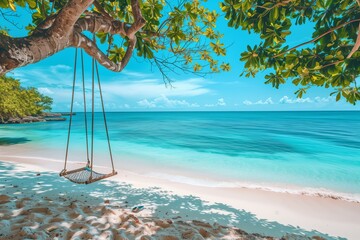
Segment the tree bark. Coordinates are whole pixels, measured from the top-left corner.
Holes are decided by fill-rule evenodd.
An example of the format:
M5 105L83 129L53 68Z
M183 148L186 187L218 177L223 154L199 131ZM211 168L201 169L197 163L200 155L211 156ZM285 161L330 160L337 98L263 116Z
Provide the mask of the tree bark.
M357 38L353 47L349 54L348 53L347 59L351 58L351 57L360 47L360 23L359 25Z
M88 14L84 17L80 18L85 11L92 4L94 0L70 0L59 12L56 16L51 16L36 28L32 35L21 38L12 38L4 35L0 35L0 76L16 68L40 61L68 47L78 47L83 48L86 52L97 60L103 66L113 71L122 71L130 59L136 44L136 38L135 34L145 25L145 21L141 14L140 8L137 0L131 0L134 18L134 23L130 25L109 18L109 15ZM124 57L121 62L117 63L112 62L97 46L96 42L91 40L81 33L84 31L89 31L93 33L102 32L121 35L120 36L129 38L129 44Z

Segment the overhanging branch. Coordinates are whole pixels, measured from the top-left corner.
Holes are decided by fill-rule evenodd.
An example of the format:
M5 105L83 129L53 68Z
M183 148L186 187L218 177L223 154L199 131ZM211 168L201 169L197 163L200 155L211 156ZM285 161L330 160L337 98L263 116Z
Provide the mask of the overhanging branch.
M352 55L359 49L360 45L360 23L359 26L357 38L355 44L347 57L347 59L351 58Z
M140 31L146 22L141 13L139 0L131 0L131 4L134 21L131 25L113 19L103 13L97 14L90 14L86 13L84 18L80 16L90 7L94 0L69 0L62 9L55 14L49 17L42 23L38 27L30 36L19 38L4 37L0 38L0 75L4 74L15 68L39 61L70 46L81 47L90 55L99 61L99 63L111 70L120 72L126 66L130 59L134 50L137 40L135 34ZM96 43L92 41L82 34L83 31L98 32L103 32L122 36L120 37L129 39L127 49L123 58L120 63L114 63L97 47Z
M115 34L121 35L122 37L126 36L126 30L128 27L122 22L105 18L102 15L90 14L83 18L79 19L75 25L75 31L81 32L85 31L89 31L93 33L100 32Z
M134 22L129 29L127 29L126 33L127 37L131 39L135 37L136 32L138 32L146 23L146 22L141 13L141 11L138 0L131 0L132 13L133 13L134 18Z
M131 57L136 44L136 38L132 39L134 40L129 40L129 43L125 54L121 61L118 63L116 63L110 60L98 47L95 42L91 40L87 37L84 35L80 33L76 33L74 38L78 42L74 42L74 46L77 47L83 48L85 51L87 53L98 61L101 65L110 70L117 72L119 72L123 70L129 61Z
M274 56L274 58L284 55L286 53L296 49L300 47L308 44L313 43L330 33L347 25L356 22L360 22L360 19L355 19L348 22L346 22L340 25L330 29L324 33L313 39L309 41L302 43L291 48L281 53Z
M50 29L50 34L54 34L59 36L60 37L65 37L72 33L72 30L75 24L88 7L93 3L93 0L84 0L80 1L76 0L70 0L59 12L56 19L55 20Z
M122 71L129 61L135 48L137 39L135 35L145 24L145 20L142 16L138 0L131 0L132 11L134 18L134 23L128 27L125 23L115 20L113 20L110 15L106 15L108 17L98 16L94 14L86 16L85 18L79 19L76 25L76 30L74 33L74 39L73 46L80 47L84 49L88 54L96 59L100 64L108 69L113 71L118 72ZM97 47L96 43L92 41L80 32L82 32L86 30L94 33L99 32L103 32L113 34L117 34L128 38L128 45L124 56L120 62L116 63L112 61ZM100 7L96 1L95 2L100 9ZM102 9L101 11L106 11Z

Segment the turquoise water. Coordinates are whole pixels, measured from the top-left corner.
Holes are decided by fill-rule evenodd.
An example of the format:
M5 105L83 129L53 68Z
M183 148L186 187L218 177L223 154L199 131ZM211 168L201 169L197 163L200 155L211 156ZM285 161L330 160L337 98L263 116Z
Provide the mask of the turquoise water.
M281 188L293 186L315 190L354 194L360 194L360 112L164 112L148 113L108 113L108 122L116 166L120 169L128 164L138 165L141 170L141 164L148 165L163 173L162 177L172 177L166 175L166 169L176 170L178 179L189 179L180 177L196 173L214 180L211 184L222 182L268 187L275 186ZM66 139L68 121L15 125L0 125L0 145L37 147L64 152ZM79 113L74 117L74 124L71 141L71 151L75 149L78 160L84 157L78 153L85 148L85 140L83 122L83 114ZM106 165L107 147L100 114L96 114L95 133L95 150L97 155L102 156L97 164ZM55 156L60 159L64 156Z

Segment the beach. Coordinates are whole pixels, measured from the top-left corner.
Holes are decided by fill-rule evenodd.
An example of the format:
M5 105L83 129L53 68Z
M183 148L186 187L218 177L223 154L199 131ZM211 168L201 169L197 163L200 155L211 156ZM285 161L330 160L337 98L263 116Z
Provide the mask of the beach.
M0 0L0 240L34 239L39 240L181 240L360 240L360 110L359 106L360 96L360 1L250 1L230 0L214 1L102 0L66 1Z
M42 238L58 235L58 239L67 239L71 237L82 236L86 238L116 239L113 234L124 234L117 239L138 239L145 235L153 236L153 239L184 239L181 234L191 230L198 235L201 227L211 232L221 226L234 227L230 229L225 228L216 234L212 232L211 239L241 239L235 229L266 236L279 237L294 234L305 237L320 236L326 239L358 239L360 232L358 225L360 218L360 203L316 196L310 196L242 188L235 189L227 188L215 188L176 183L143 176L134 172L119 170L119 174L107 181L86 185L76 185L58 176L58 170L62 168L62 162L55 159L44 164L44 159L11 157L8 156L6 161L1 162L1 195L9 196L8 203L2 205L2 233L13 232L27 236L43 231ZM85 217L84 209L89 206L97 211L96 221ZM162 227L155 224L156 220L177 223L169 227ZM130 208L141 205L146 208L139 213L132 213ZM119 226L125 222L136 226L125 228ZM209 223L211 228L202 227L204 223ZM194 224L193 221L201 221L200 226ZM178 238L164 238L164 236L172 236ZM23 230L25 226L33 230ZM71 212L63 214L64 209ZM72 167L80 165L76 163ZM108 221L110 225L105 226ZM135 232L142 229L139 233Z
M65 239L88 233L94 238L115 238L120 234L125 239L139 239L144 235L160 240L165 236L183 239L182 233L192 230L189 239L203 238L218 239L241 239L240 235L246 233L277 238L295 236L310 239L314 236L327 239L359 239L360 206L359 161L356 157L359 153L356 131L359 127L357 112L344 113L327 112L318 114L306 113L122 113L109 113L109 127L117 176L89 185L78 185L58 176L64 164L67 122L56 122L13 125L1 125L0 130L0 194L6 203L1 204L3 229L20 234L22 226L43 230L43 238L50 234L52 238ZM69 152L70 170L84 166L86 162L85 141L81 112L74 119ZM104 173L111 172L106 142L100 125L96 125L95 142L95 170ZM74 200L78 206L74 208L81 217L62 216L51 234L46 229L53 216L62 215L63 207L68 207ZM89 218L97 217L102 225L110 217L101 213L105 208L115 212L115 220L106 227L98 228L89 224ZM22 211L40 208L45 212L31 214L40 225L34 226L28 212L24 215L18 214ZM126 228L121 228L120 223L139 220L142 224ZM86 205L98 209L95 215L83 212ZM211 236L202 231L193 221L201 221L200 225L206 225ZM138 213L131 213L133 206L144 206L144 210ZM166 224L173 223L166 228L156 225L155 220ZM51 208L52 214L46 214L44 208ZM151 225L146 228L141 216ZM56 206L65 195L63 205ZM352 129L343 128L351 123ZM256 235L245 235L250 239ZM225 228L219 232L219 225Z

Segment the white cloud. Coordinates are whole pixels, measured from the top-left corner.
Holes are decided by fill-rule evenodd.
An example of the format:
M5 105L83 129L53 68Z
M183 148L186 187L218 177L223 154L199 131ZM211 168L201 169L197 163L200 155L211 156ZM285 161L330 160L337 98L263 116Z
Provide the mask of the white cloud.
M258 104L273 104L273 102L271 98L271 97L265 100L266 101L261 101L261 100L256 103Z
M207 83L202 79L191 79L179 81L174 82L172 87L166 87L162 80L156 79L149 79L147 80L134 81L120 82L122 81L107 83L103 83L103 91L116 97L135 98L155 98L162 95L171 97L172 96L177 96L186 97L197 96L205 94L210 92L210 90L203 86Z
M207 107L211 107L226 106L226 102L225 102L224 98L220 98L218 99L216 104L206 104L203 106Z
M127 70L123 70L121 73L121 74L125 74L127 76L139 78L148 78L152 76L151 74L144 73L131 71Z
M314 98L313 99L308 97L306 98L290 98L287 96L283 96L278 102L274 102L271 97L270 97L265 100L259 100L255 102L254 102L247 100L243 101L243 104L248 106L253 105L258 105L277 104L292 104L311 103L328 103L332 101L334 101L334 97L328 96L330 97L320 97L318 96Z
M156 105L153 101L149 101L146 99L142 99L144 100L141 100L137 102L140 107L151 108L155 108L156 106Z
M332 101L335 101L335 97L331 96L321 98L321 97L318 96L314 98L314 101L317 103L328 103Z
M290 98L287 96L282 97L279 101L280 104L287 104L304 103L311 103L314 101L308 97L309 98L298 98L292 99L294 98Z
M219 98L221 99L218 99L217 105L220 106L226 106L226 103L223 98Z
M243 101L243 104L248 105L252 105L254 103L250 102L252 101L247 100Z
M150 74L144 74L136 72L125 71L122 78L120 73L116 79L108 79L108 81L103 81L102 86L104 96L105 104L109 104L109 109L113 110L130 108L135 106L130 105L120 104L119 101L125 101L139 106L148 107L155 107L154 104L163 107L171 108L172 107L200 107L199 104L186 102L185 100L175 100L171 98L183 98L203 95L212 91L206 86L211 83L207 80L200 78L193 78L182 80L178 80L172 83L172 86L166 86L162 79L149 79ZM63 108L68 109L71 98L72 84L73 74L72 67L65 65L54 65L46 67L35 67L31 66L24 68L14 70L12 74L20 79L25 87L30 86L38 88L43 94L53 97L54 103L59 109ZM78 68L77 77L77 83L75 89L75 97L74 101L78 103L74 105L75 111L81 110L82 95L81 76L81 70ZM87 100L89 99L90 84L86 84ZM89 73L86 73L86 81L89 82ZM122 80L124 76L128 76L126 81ZM111 102L115 104L110 106Z
M39 89L38 87L38 90L41 94L50 95L54 94L54 92L48 88L44 88L40 87Z
M265 100L259 100L255 102L252 102L248 100L243 101L243 104L246 105L261 105L274 104L274 103L271 97L270 97Z
M195 103L190 103L185 100L170 99L164 95L161 96L152 100L144 99L137 102L140 107L151 108L184 108L199 107L199 105Z

